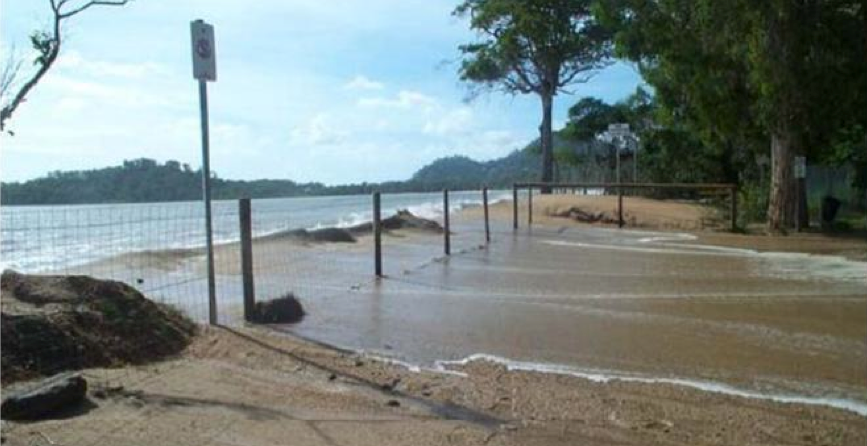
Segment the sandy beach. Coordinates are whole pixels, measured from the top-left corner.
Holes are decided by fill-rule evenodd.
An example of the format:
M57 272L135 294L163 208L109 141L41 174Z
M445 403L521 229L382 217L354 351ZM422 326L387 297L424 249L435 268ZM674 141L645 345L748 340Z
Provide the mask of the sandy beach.
M534 225L528 229L523 208L518 232L511 230L511 204L502 202L491 206L493 242L484 248L480 208L468 208L453 217L453 256L442 257L442 234L415 230L393 230L384 237L386 278L372 278L371 238L361 234L354 243L315 243L280 237L257 240L254 247L259 296L272 296L290 289L302 300L309 315L300 324L259 328L240 325L236 247L230 244L218 248L221 318L229 328L208 328L179 359L153 366L89 371L102 382L122 384L123 388L90 394L95 406L77 416L28 424L7 424L3 431L9 444L25 444L42 433L58 444L163 444L167 442L205 444L309 444L715 444L862 444L867 440L867 288L864 263L857 260L867 242L813 234L784 238L724 233L712 226L712 212L697 205L631 198L631 219L640 229L618 230L610 225L582 223L551 215L562 206L610 206L612 197L551 196L534 198ZM151 281L185 271L201 272L201 259L192 252L127 256L122 264L107 262L89 266ZM684 232L690 221L704 221L705 230ZM204 304L179 300L194 310Z
M92 406L78 413L43 422L4 425L5 444L16 445L48 439L55 444L118 444L141 445L184 444L238 445L242 444L355 445L413 444L417 445L458 444L540 445L565 444L635 445L666 444L813 444L856 445L867 440L864 418L847 411L815 406L778 403L723 395L670 384L646 384L614 381L605 383L565 375L507 370L504 366L478 360L444 371L418 370L328 348L263 329L207 328L181 358L153 367L136 369L123 387L91 389ZM131 370L93 370L93 374L130 374Z

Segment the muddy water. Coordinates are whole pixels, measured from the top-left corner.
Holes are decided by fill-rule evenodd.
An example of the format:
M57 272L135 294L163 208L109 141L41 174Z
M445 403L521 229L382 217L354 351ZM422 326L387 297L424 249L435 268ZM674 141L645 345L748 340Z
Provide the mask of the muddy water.
M698 245L690 236L592 228L539 228L514 234L507 227L496 225L493 244L487 249L476 249L480 229L458 226L454 243L460 253L439 261L423 261L437 251L441 238L428 236L410 237L404 244L392 239L386 260L386 280L362 280L346 289L313 294L306 301L310 315L302 324L286 329L323 341L429 365L442 360L457 360L481 353L529 364L561 365L577 371L719 383L758 393L801 395L867 403L867 264L837 258L787 254L763 254L744 249L729 249ZM343 277L364 277L366 251L340 254L359 261L341 264Z

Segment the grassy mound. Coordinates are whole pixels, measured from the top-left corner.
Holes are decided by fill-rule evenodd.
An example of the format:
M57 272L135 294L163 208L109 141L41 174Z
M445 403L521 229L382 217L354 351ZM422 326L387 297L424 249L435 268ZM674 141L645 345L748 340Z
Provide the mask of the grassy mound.
M105 367L145 363L176 354L185 348L196 331L196 325L174 309L149 300L133 288L120 282L99 280L86 276L45 276L20 274L12 271L5 271L0 278L2 321L0 337L2 341L2 383L8 383L43 376L48 376L63 371L94 367Z

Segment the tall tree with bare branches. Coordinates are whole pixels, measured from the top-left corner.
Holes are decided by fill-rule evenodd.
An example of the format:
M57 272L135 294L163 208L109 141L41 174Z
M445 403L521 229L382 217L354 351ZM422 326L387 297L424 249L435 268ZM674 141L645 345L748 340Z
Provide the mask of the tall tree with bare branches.
M9 57L0 70L0 84L3 103L0 112L0 131L5 130L8 121L30 92L40 81L54 64L61 50L63 25L65 21L93 7L108 6L124 6L131 0L92 0L84 2L78 2L74 0L48 0L52 14L52 24L49 30L41 30L33 32L30 37L30 42L37 55L33 63L37 68L27 79L18 84L17 80L21 72L22 61L13 57Z

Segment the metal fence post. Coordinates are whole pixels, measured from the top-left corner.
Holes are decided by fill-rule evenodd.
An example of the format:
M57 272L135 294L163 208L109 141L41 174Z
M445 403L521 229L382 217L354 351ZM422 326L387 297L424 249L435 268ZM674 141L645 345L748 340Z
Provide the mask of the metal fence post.
M528 189L528 227L532 225L533 219L533 208L532 206L533 190L532 186L528 186L527 191Z
M449 209L449 193L448 189L444 189L443 192L444 231L444 251L445 255L450 255L450 232Z
M513 185L513 223L513 229L516 230L518 229L518 192L517 185Z
M239 200L239 216L240 230L241 252L241 266L243 287L244 307L244 319L247 321L252 321L255 310L255 293L253 267L252 242L251 205L251 200L248 198L243 198Z
M373 192L373 224L375 268L375 275L378 277L382 277L382 261L381 238L381 225L380 212L381 208L380 201L380 192Z
M737 186L735 185L730 188L730 207L731 229L732 231L736 231L737 227Z
M622 229L624 225L623 212L623 193L622 186L618 185L617 187L618 191L618 227Z
M488 196L488 188L484 187L482 191L483 197L484 217L485 239L486 243L490 243L490 232L489 219Z
M218 322L215 270L214 261L211 194L209 151L209 132L207 90L206 81L199 78L199 88L202 156L203 160L202 167L202 183L205 218L206 251L209 310L209 323L215 326Z

